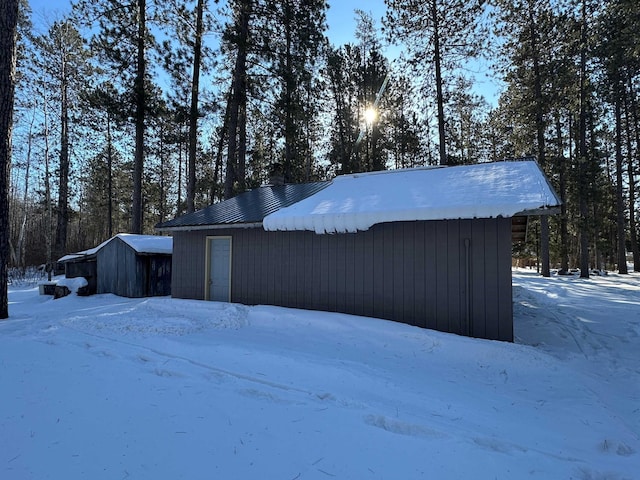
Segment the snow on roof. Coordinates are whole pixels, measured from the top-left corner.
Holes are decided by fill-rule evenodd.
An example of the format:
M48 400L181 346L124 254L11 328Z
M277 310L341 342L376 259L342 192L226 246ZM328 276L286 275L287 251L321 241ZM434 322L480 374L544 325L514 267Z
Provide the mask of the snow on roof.
M132 248L138 253L145 254L172 254L172 237L155 235L143 235L120 233L95 247L90 249L66 255L60 258L57 262L64 262L83 258L94 255L107 244L116 238L119 238Z
M72 254L68 254L58 259L57 262L66 262L72 260L78 259L83 257L86 255L85 251L80 251L82 252L77 252Z
M119 238L130 246L138 253L163 254L172 254L172 237L155 235L119 234L115 237Z
M510 217L526 211L559 206L560 202L535 161L510 161L441 168L421 168L339 176L327 188L297 203L265 217L263 224L265 230L309 230L318 233L341 233L363 231L378 223L400 221Z

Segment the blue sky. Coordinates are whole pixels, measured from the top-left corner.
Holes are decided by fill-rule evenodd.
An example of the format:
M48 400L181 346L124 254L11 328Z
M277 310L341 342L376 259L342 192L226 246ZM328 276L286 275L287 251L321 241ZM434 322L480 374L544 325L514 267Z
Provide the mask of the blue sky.
M342 44L353 41L356 22L354 11L356 9L360 9L366 12L370 12L378 24L384 13L386 8L383 0L329 0L330 7L327 16L327 20L329 28L328 34L331 41L335 44ZM55 13L62 14L68 10L71 2L70 0L29 0L35 17L36 23L39 16Z
M380 20L384 15L386 8L383 0L329 0L330 7L327 16L327 21L329 28L328 35L331 41L335 44L343 44L353 41L356 23L354 9L360 9L371 14L379 28L380 24Z
M354 10L360 9L371 14L377 26L381 27L381 20L386 10L384 0L328 0L330 7L327 13L328 37L335 46L355 41L356 16ZM61 16L68 10L71 2L70 0L30 0L34 14L34 22L38 24L43 15L50 21ZM489 69L485 61L474 61L470 66L475 72L476 83L475 90L485 96L490 103L496 103L499 89L498 85L492 79L485 77ZM386 51L388 56L395 57L392 52ZM44 24L49 23L45 19Z

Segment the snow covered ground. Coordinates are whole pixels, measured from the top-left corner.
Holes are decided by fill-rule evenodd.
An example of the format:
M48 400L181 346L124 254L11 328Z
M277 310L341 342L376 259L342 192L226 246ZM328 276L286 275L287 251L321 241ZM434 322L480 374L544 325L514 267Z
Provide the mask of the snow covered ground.
M464 338L380 320L263 306L252 307L165 298L127 299L109 295L53 299L37 295L37 287L10 290L10 320L0 322L0 480L50 479L415 479L542 479L615 480L640 478L640 275L612 275L584 280L574 277L540 278L530 271L513 272L516 344Z

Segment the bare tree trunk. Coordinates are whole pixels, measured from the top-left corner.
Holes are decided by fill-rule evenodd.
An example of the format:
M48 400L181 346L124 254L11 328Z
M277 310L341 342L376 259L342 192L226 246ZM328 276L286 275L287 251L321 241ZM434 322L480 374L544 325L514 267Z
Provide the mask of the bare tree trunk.
M213 181L210 190L210 203L213 204L216 198L216 192L218 185L222 168L223 152L228 126L230 111L230 103L228 100L226 106L222 125L219 130L219 134L215 159ZM231 93L231 89L226 97L230 99Z
M545 124L544 119L544 109L542 91L542 81L540 67L540 56L538 42L538 33L534 15L533 6L532 2L529 2L529 26L530 32L531 54L533 63L534 79L534 89L536 120L537 142L537 155L540 166L544 169L546 165ZM545 278L550 276L549 232L548 216L543 215L540 220L541 273Z
M111 129L111 117L109 113L107 113L107 159L108 177L107 181L108 195L107 213L108 217L108 236L110 239L113 235L113 151Z
M617 93L615 103L615 147L616 169L616 196L618 251L618 272L621 274L627 274L625 238L625 221L624 210L623 187L623 161L622 148L621 101L619 93Z
M182 215L182 185L183 181L182 178L183 156L182 140L183 138L182 126L180 123L179 130L178 155L178 167L177 190L176 211L176 215Z
M18 5L19 0L0 0L0 319L5 319L9 317L8 302L8 273L7 266L9 259L9 171L11 163L11 149L15 84Z
M43 91L43 100L44 134L45 148L44 152L45 172L45 197L47 216L47 226L45 234L46 252L46 269L48 276L48 280L51 281L53 268L52 253L53 218L50 179L51 173L50 169L49 154L50 150L49 145L49 135L47 101L45 95L46 95Z
M135 136L135 152L133 178L133 193L132 206L131 233L138 234L142 234L143 224L142 180L144 165L144 149L145 115L146 98L144 81L146 64L145 59L146 12L146 0L137 0L138 12L137 61L137 67L135 81L135 99L136 103L135 122L136 135Z
M561 202L560 231L560 246L561 268L563 271L567 272L569 268L568 245L568 230L567 219L566 196L566 169L563 151L562 125L561 124L560 115L557 116L556 123L556 133L558 148L559 191Z
M247 125L246 102L246 89L243 89L238 119L238 174L237 178L238 186L238 192L243 192L246 188L246 163L247 141Z
M197 136L199 85L202 43L204 0L198 0L196 10L196 24L191 92L191 100L189 118L189 152L188 167L187 202L187 214L195 211L196 170Z
M439 135L439 147L440 165L448 165L448 160L446 150L445 120L444 115L444 98L442 85L441 58L439 30L439 23L437 7L437 0L431 0L431 14L433 26L434 63L435 69L436 96L437 102L438 131Z
M635 102L633 96L633 85L630 76L627 77L628 94L625 98L625 110L628 159L629 193L629 210L630 212L629 225L631 244L633 258L634 272L640 272L640 248L638 240L638 235L636 217L636 188L634 155L633 154L631 124L633 116L635 130L636 148L640 148L640 135L638 132L637 113L635 110ZM635 158L638 154L637 150Z
M580 223L580 260L581 278L589 278L589 248L588 219L589 215L587 198L588 192L588 165L589 161L588 156L586 138L587 94L586 70L587 60L586 56L587 46L587 25L586 0L582 0L581 15L580 67L579 91L580 97L579 130L578 180Z
M239 30L236 59L232 84L231 94L228 101L230 102L229 112L228 133L228 150L224 198L228 199L234 196L234 189L236 181L244 183L244 178L240 179L240 172L239 167L240 157L244 158L244 155L238 155L239 118L241 113L241 107L243 95L246 95L246 66L250 17L252 8L251 0L243 0L240 6L238 32Z
M36 117L35 113L36 109L36 105L34 103L33 113L28 132L27 148L24 185L23 194L22 216L16 251L18 258L16 264L20 265L21 269L26 269L26 244L25 237L26 231L28 195L30 176L30 170L33 136L33 129Z
M69 129L68 96L68 83L66 67L66 57L62 60L61 83L61 96L60 100L61 112L61 117L59 171L58 208L55 247L55 253L57 257L63 255L66 251L68 218L69 214L68 209L69 161Z

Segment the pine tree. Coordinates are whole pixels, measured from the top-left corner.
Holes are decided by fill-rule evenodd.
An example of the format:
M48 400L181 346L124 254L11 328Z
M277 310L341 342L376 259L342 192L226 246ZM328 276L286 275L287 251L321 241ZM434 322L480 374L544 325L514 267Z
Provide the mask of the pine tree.
M615 127L616 193L618 252L617 260L619 273L628 273L626 261L626 235L625 202L623 188L624 161L626 156L629 191L629 235L634 255L634 270L638 270L640 266L635 218L635 176L630 115L630 105L634 104L633 86L640 72L640 57L637 46L639 38L640 19L631 13L634 11L627 0L616 0L607 3L606 9L600 17L598 32L601 41L597 52L602 72L605 99L613 106Z
M34 46L37 50L35 62L41 77L41 81L47 81L47 88L57 92L59 116L59 145L57 223L54 250L56 258L66 253L67 231L69 217L70 134L72 130L71 113L79 103L79 96L84 86L85 79L90 75L88 61L89 54L83 44L83 40L74 25L68 19L53 23L46 35L38 36L33 39Z
M428 0L424 2L416 2L412 0L384 0L388 8L386 22L388 29L389 40L407 45L411 63L425 82L428 78L427 70L433 69L434 75L436 105L437 111L440 164L446 165L448 161L446 146L446 129L444 88L446 72L455 70L463 60L475 56L483 42L480 22L483 12L484 0L456 0L452 1L436 0Z
M199 142L199 120L203 115L201 97L201 70L206 68L206 58L210 53L203 42L203 38L211 28L211 22L207 17L208 0L196 0L192 8L185 2L174 0L164 5L166 20L166 32L169 38L163 42L165 70L169 73L173 83L172 88L173 92L169 92L169 96L174 104L175 108L183 109L188 117L188 143L186 203L187 212L193 212L195 208L196 186L198 176L196 167Z
M404 162L399 157L407 154L406 148L411 141L410 122L406 115L410 115L406 90L409 84L398 85L383 52L379 35L371 15L361 10L355 10L358 18L356 30L357 43L330 49L327 56L327 66L328 86L334 118L332 122L330 160L338 172L345 173L382 170L388 168L389 160L393 155L396 164ZM402 153L395 149L396 143L401 143Z
M543 43L542 38L547 36L552 31L554 18L549 0L523 0L518 2L498 1L499 14L502 23L500 33L507 38L502 48L511 63L507 78L517 84L522 92L521 100L525 111L529 116L528 123L535 133L535 154L542 169L548 170L547 160L546 133L548 126L547 117L550 109L547 91L543 91L543 85L548 85L549 47L549 42ZM541 274L546 277L550 276L550 237L548 216L540 216Z
M227 138L228 142L224 198L227 199L244 190L246 158L246 113L248 80L247 63L247 57L249 53L250 31L250 24L255 6L253 0L235 0L231 3L233 22L226 31L226 41L234 50L235 57L230 89L227 100L227 114L225 118L227 126Z
M132 203L130 233L142 233L143 225L143 182L145 135L145 118L147 107L147 92L150 74L147 67L147 51L156 44L147 25L147 0L137 0L131 3L124 3L119 0L79 0L74 6L76 17L96 30L91 42L92 48L103 62L121 79L123 89L129 93L130 103L123 106L133 120L135 129Z
M275 124L280 126L278 133L284 144L282 155L282 165L286 182L298 182L308 180L307 169L307 160L311 154L307 141L308 135L304 127L306 122L317 114L314 97L318 64L326 46L324 32L326 28L325 19L327 5L325 0L287 0L281 1L265 0L261 16L257 18L256 31L259 53L269 64L275 86L275 100L271 106Z

